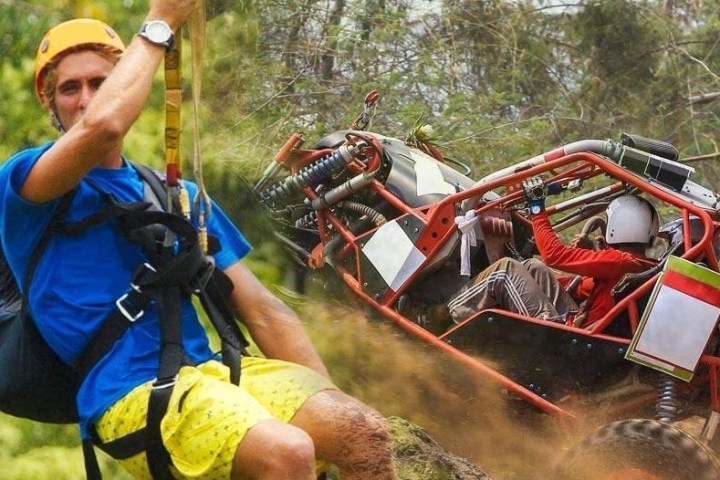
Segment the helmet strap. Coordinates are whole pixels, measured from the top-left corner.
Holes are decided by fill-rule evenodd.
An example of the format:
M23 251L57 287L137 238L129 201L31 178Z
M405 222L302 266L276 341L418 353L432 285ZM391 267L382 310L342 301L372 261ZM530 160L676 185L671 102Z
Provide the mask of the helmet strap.
M55 112L51 112L50 115L51 121L53 126L58 132L62 134L66 132L61 122Z

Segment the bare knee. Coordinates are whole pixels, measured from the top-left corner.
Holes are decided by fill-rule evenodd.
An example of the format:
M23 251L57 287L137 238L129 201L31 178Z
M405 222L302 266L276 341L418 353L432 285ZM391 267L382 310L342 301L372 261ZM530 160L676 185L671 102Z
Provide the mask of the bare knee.
M362 426L366 436L371 439L380 444L389 444L390 440L390 436L388 426L385 418L370 408L366 408L364 411Z
M276 469L289 470L293 472L307 471L314 470L315 460L315 451L312 439L308 434L296 428L294 431L284 433L283 436L273 443L272 448L266 449L266 454L270 457L269 462Z
M356 478L382 480L394 478L394 463L388 426L384 418L373 409L339 391L328 391L311 397L292 422L300 423L305 430L310 431L313 436L319 456L338 466L342 478Z
M389 448L390 442L390 436L386 420L374 410L362 404L356 404L339 411L335 419L336 423L347 426L344 435L349 443L359 446L365 446L369 449L382 449Z
M341 472L351 472L359 478L386 479L395 479L394 462L388 426L384 418L372 409L363 405L358 405L353 409L347 409L338 421L346 424L348 428L344 432L345 446L342 457L336 460Z
M301 429L273 420L266 420L250 429L236 451L232 471L232 480L244 479L268 480L294 478L308 480L316 478L315 469L315 449L311 437Z

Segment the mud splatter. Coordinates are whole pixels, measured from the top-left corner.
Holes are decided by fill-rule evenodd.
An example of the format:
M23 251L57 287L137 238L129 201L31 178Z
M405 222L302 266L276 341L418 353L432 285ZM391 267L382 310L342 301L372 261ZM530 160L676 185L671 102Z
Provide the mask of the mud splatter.
M340 387L375 407L387 416L398 416L420 425L445 449L471 461L488 473L495 480L508 480L553 478L549 468L557 461L567 446L584 431L582 427L564 428L557 419L538 413L522 401L507 395L498 385L487 380L451 359L448 355L409 336L385 319L369 320L360 313L336 302L322 304L312 300L301 309L312 338Z

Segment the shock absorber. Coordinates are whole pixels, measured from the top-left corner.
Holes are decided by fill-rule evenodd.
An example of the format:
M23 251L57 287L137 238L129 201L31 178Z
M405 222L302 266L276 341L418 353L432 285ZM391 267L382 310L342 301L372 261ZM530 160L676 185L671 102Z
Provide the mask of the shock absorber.
M314 230L318 228L317 225L318 219L316 211L312 211L295 221L295 227L299 228L304 229Z
M308 186L313 187L318 185L342 170L345 166L349 162L358 155L362 148L362 144L343 145L331 153L319 159L302 169L294 175L288 176L282 181L263 190L260 195L260 202L264 205L274 206L279 202L291 196L303 188Z
M665 423L670 423L675 419L678 411L677 401L678 399L676 379L667 375L662 375L658 384L658 397L656 403L656 417L658 421Z

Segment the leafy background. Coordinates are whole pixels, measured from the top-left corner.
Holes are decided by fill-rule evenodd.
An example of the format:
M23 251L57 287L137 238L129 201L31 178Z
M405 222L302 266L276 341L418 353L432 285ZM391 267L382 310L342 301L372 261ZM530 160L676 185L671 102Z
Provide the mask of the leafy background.
M469 164L477 177L492 170L582 138L618 138L622 131L673 142L707 185L716 185L720 96L720 2L716 0L554 0L207 0L207 40L202 71L201 142L206 183L212 195L224 206L257 247L249 261L256 273L299 309L339 385L388 413L416 420L454 450L475 460L496 478L523 478L513 460L521 455L546 461L542 440L528 443L529 433L495 418L486 398L482 418L473 408L479 405L466 386L476 383L450 368L440 369L431 353L381 325L373 325L346 305L327 305L338 293L321 279L306 297L291 296L281 289L285 263L264 222L252 211L247 185L259 175L291 133L302 132L311 144L333 130L347 128L361 111L364 96L374 88L382 97L371 127L375 131L402 138L419 122L433 124L437 142L447 155ZM138 30L148 6L145 0L100 1L78 0L0 0L0 159L19 149L53 138L54 133L32 90L33 57L38 41L49 26L73 17L87 16L109 21L127 41ZM44 426L2 416L0 423L0 456L3 461L3 479L83 478L75 426ZM163 161L163 83L160 71L146 111L127 138L126 156L160 167ZM184 48L184 159L192 158L189 48ZM110 463L103 463L108 478L126 478ZM490 446L485 440L494 425L501 432ZM193 178L188 159L184 175ZM518 429L522 442L510 433ZM486 436L476 435L481 424Z

